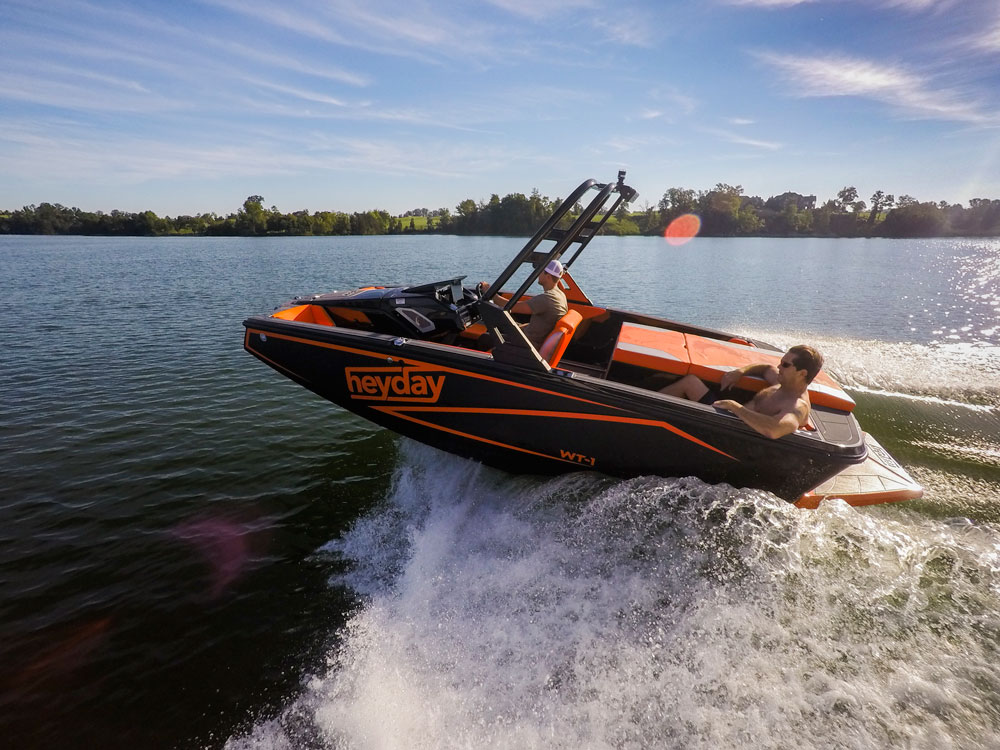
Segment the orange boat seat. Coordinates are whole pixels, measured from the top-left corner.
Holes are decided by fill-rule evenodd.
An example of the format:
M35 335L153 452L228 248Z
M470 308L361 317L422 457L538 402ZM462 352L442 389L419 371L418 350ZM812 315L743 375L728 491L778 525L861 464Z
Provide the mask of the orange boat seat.
M552 331L544 341L539 351L540 356L547 361L551 368L557 366L583 316L577 310L570 310L557 322Z
M690 372L690 358L686 345L684 334L676 331L635 323L623 323L613 356L614 361L682 376Z
M614 361L680 376L692 373L707 382L718 383L725 372L746 365L765 363L778 364L783 354L762 349L741 341L715 339L642 324L626 322L622 326L613 356ZM853 399L822 370L810 385L808 391L813 404L850 412L855 406ZM741 389L758 392L768 384L761 378L742 377L738 385Z

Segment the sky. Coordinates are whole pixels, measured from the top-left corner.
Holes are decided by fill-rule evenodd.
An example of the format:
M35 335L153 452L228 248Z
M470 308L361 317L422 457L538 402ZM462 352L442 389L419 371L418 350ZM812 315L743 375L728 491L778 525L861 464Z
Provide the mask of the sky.
M47 202L93 210L153 211L162 216L235 212L251 194L283 212L436 209L536 189L551 199L564 197L583 180L613 181L621 168L639 195L632 208L655 206L669 187L707 190L723 182L765 199L790 190L826 200L852 185L866 201L874 191L964 205L970 198L1000 198L1000 0L365 0L148 0L0 0L0 210Z

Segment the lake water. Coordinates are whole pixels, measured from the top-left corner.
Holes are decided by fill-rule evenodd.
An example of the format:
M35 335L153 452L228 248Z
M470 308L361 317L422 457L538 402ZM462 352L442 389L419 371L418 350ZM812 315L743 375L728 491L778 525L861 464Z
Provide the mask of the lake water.
M814 343L857 402L859 419L927 488L921 501L859 509L833 501L803 512L764 493L664 477L620 481L585 472L553 479L508 475L402 440L320 400L242 352L242 320L297 295L374 283L420 283L466 273L470 282L495 277L523 241L501 238L411 237L242 239L0 237L0 733L9 747L675 748L996 748L1000 734L1000 240L698 240L677 249L656 238L598 238L572 271L594 301L748 334L781 345Z

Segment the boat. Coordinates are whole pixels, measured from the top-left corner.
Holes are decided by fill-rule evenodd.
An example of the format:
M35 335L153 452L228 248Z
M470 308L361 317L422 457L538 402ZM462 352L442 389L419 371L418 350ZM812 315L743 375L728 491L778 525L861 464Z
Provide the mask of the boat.
M900 464L858 425L851 396L823 370L810 385L810 422L797 432L774 440L763 436L728 411L660 393L662 386L690 372L716 383L727 370L749 363L778 362L783 351L754 338L596 304L572 277L573 266L616 209L637 197L621 171L616 182L585 181L561 203L492 284L465 285L465 275L412 286L374 285L298 297L265 314L245 319L244 349L275 370L327 400L387 429L437 448L511 472L543 475L590 469L614 476L696 476L707 482L762 489L804 507L815 507L825 497L835 496L857 505L919 498L922 491ZM570 308L537 350L524 335L514 305L524 299L547 264L558 259L566 270L559 281ZM742 377L732 397L745 401L767 384L763 379ZM514 290L505 289L518 274L526 276Z

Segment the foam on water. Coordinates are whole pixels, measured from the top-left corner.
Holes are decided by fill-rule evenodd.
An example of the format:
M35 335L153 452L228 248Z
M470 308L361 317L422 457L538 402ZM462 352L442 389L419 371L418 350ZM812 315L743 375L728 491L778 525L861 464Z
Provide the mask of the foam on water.
M844 387L897 395L935 399L942 402L1000 407L1000 346L985 343L971 344L923 344L907 342L891 342L841 337L818 336L810 333L768 332L760 331L750 335L783 348L799 343L808 343L817 347L824 355L826 371Z
M339 572L330 583L356 591L359 605L328 657L282 714L229 741L229 747L491 747L495 748L794 747L995 747L1000 738L1000 676L996 669L1000 630L1000 528L960 521L940 522L919 515L862 513L836 500L806 513L761 492L706 485L694 479L641 478L623 482L585 473L549 480L513 478L405 441L394 487L386 502L320 551Z

